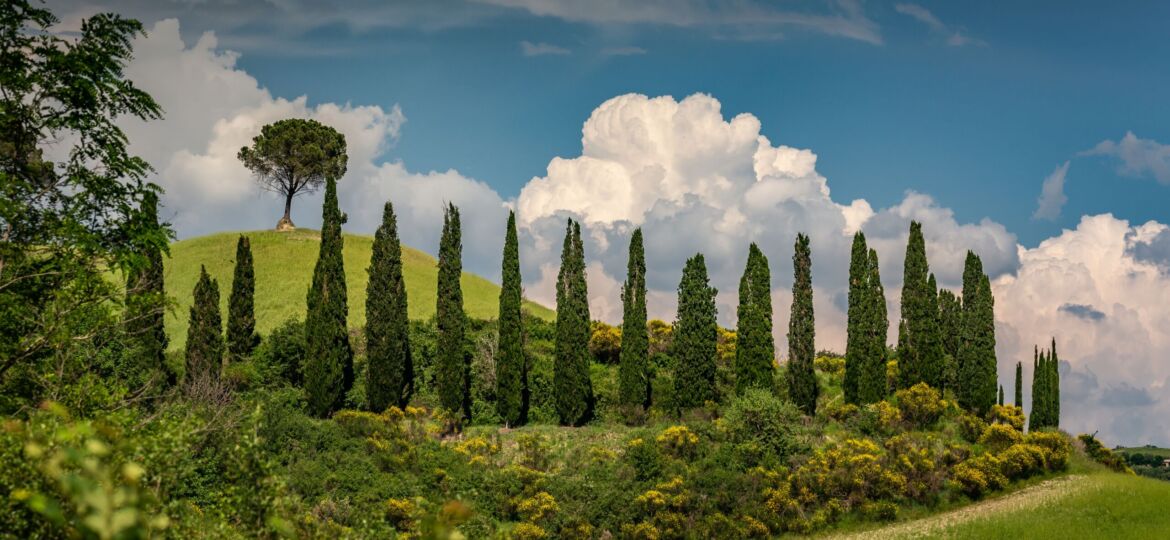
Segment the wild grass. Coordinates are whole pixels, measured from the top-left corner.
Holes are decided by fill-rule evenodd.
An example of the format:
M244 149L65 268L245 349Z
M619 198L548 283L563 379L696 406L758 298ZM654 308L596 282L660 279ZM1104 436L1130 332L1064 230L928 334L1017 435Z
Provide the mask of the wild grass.
M250 238L256 275L255 310L258 331L264 336L288 318L304 316L307 294L319 249L319 231L301 229L293 232L258 231L221 233L177 242L172 245L170 258L164 260L166 293L177 301L165 321L172 351L184 347L193 287L198 278L200 266L205 265L209 274L219 283L221 305L225 318L231 287L237 239L241 233ZM426 319L434 315L437 292L437 267L435 258L418 250L403 246L403 264L408 298L409 316L413 319ZM364 327L366 290L373 237L347 234L344 239L344 257L349 312L348 325L352 328ZM473 318L494 319L498 312L499 286L475 274L464 273L462 279L465 310ZM537 317L551 320L555 314L546 307L526 301L523 307Z

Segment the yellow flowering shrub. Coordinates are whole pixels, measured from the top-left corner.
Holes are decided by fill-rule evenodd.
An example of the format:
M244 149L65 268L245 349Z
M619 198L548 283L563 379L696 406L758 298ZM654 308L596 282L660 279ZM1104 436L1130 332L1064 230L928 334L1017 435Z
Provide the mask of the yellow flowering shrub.
M469 463L478 464L485 464L494 456L499 453L500 449L499 445L495 442L481 436L476 436L465 439L455 444L454 449L455 451L468 457Z
M977 416L969 413L963 413L956 419L959 427L959 433L962 438L968 442L972 443L976 443L983 434L988 424Z
M687 427L682 425L678 425L669 427L657 436L656 441L663 449L666 453L683 459L693 457L697 449L699 441L698 436Z
M559 506L555 498L547 492L542 491L529 498L519 500L516 504L517 513L530 522L539 522L550 518L556 515L560 510Z
M940 417L945 409L945 405L938 391L923 383L918 383L910 388L897 391L895 394L902 412L902 418L917 428L926 427L935 423Z
M1058 432L1042 431L1030 433L1023 439L1026 443L1044 448L1045 454L1045 460L1048 470L1053 471L1064 470L1067 466L1071 453L1072 448L1070 443L1064 435Z
M956 466L952 474L952 478L963 492L973 498L977 498L988 492L1000 489L1006 485L1007 480L1001 472L1001 461L993 454L984 454L965 461Z
M1022 407L1011 405L993 405L988 415L989 421L993 423L999 423L1008 425L1018 431L1022 432L1024 427L1025 417Z
M643 522L651 525L656 533L668 538L674 538L685 537L692 526L686 514L690 500L690 494L685 490L683 478L677 476L668 481L659 483L652 489L645 491L633 501L647 518Z
M530 523L519 523L510 531L509 538L516 540L540 540L548 537L548 533L540 526Z
M817 356L814 360L814 365L815 369L832 375L842 375L845 370L845 358L837 356Z
M1030 444L1015 444L1003 451L998 456L1001 462L1001 471L1004 476L1011 480L1027 478L1034 475L1042 473L1047 469L1046 450L1038 445Z
M888 439L883 446L887 449L886 467L895 471L905 478L904 495L920 502L926 502L938 495L946 480L946 463L952 459L948 450L937 438L927 435L904 433Z
M653 524L646 522L642 522L637 524L622 524L622 537L632 540L658 540L661 536L658 530Z
M1006 424L991 424L985 429L978 442L990 451L998 453L1023 440L1023 435L1018 431Z
M882 448L870 439L848 439L843 442L816 451L811 459L792 474L793 493L799 501L805 504L836 499L844 502L847 507L851 507L871 498L895 498L905 491L906 478L895 471L883 466Z
M387 521L395 527L398 531L403 532L412 530L415 525L415 520L420 508L412 501L408 499L388 499L385 504L385 514Z
M885 433L891 433L897 430L902 422L902 411L897 407L887 401L883 400L866 406L868 410L876 416L879 430Z

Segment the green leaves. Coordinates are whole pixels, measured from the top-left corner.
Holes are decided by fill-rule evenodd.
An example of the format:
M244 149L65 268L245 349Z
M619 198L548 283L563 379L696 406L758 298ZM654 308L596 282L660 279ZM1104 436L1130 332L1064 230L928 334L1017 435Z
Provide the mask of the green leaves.
M569 218L563 247L561 265L558 276L556 297L557 311L555 342L554 386L556 391L556 406L561 425L582 425L592 418L594 397L590 373L591 358L588 347L590 336L590 320L583 248L579 224Z
M794 269L793 300L788 333L789 351L788 368L789 398L806 414L811 416L815 414L819 388L815 373L814 363L815 355L815 331L811 277L811 255L808 235L798 234L795 244L793 259Z
M718 329L716 317L717 311L715 300L717 290L710 286L704 256L698 253L686 261L678 291L678 311L671 354L677 359L674 374L675 403L681 409L697 407L717 398L715 384Z
M366 393L370 411L380 412L391 406L404 407L409 400L413 378L412 354L408 338L409 328L407 296L402 266L401 248L393 206L389 201L384 207L382 224L376 232L372 249L366 300L366 344L367 368Z

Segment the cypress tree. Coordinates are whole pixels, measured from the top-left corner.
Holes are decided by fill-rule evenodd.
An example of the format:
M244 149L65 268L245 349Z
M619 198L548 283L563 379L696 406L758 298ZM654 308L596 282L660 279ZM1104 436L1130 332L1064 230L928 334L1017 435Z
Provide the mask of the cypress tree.
M382 222L375 235L368 275L366 306L366 351L367 357L366 390L368 405L371 411L380 412L391 406L403 407L409 401L413 379L413 364L409 338L408 302L403 274L400 242L392 203L388 201L384 206Z
M499 302L498 329L498 348L496 356L497 412L506 425L520 425L526 420L527 408L525 397L527 393L526 366L523 348L523 338L521 314L521 279L515 213L510 211L507 223L502 263L502 278Z
M969 410L982 414L989 410L994 401L997 384L994 327L994 300L991 293L989 278L983 273L980 258L970 251L967 255L963 277L963 300L959 352L957 389L959 404Z
M876 250L870 248L868 260L868 291L865 296L867 305L865 321L866 351L862 374L859 380L859 396L861 405L881 401L888 393L887 368L887 342L889 321L884 290L881 282L878 256Z
M1050 368L1051 372L1050 376L1049 389L1051 405L1050 406L1050 425L1054 427L1059 427L1060 421L1060 412L1061 408L1059 382L1059 361L1056 350L1056 346L1054 336L1051 341L1050 360Z
M648 347L646 297L646 271L642 230L638 227L632 234L630 242L627 275L622 291L623 313L622 337L620 355L620 377L619 386L620 402L627 407L649 407L651 400L651 385L648 362Z
M1043 381L1043 371L1040 364L1038 347L1034 345L1033 379L1031 389L1031 410L1029 416L1029 431L1034 431L1043 427L1044 418Z
M674 383L676 405L681 409L700 406L716 398L715 387L717 340L718 331L715 299L717 290L710 286L704 256L698 253L686 261L678 291L678 309L672 348L676 363Z
M789 385L789 397L804 413L810 416L815 414L819 389L814 369L815 346L815 333L811 276L811 256L808 236L798 233L793 257L794 269L793 298L788 336L789 354L788 379Z
M772 310L770 292L770 272L766 258L756 244L752 243L749 248L749 253L743 276L740 281L737 317L737 335L735 364L737 392L741 393L751 387L772 388L774 365L774 339L772 333Z
M843 390L846 403L863 404L861 387L866 366L871 360L868 356L874 351L870 343L872 336L868 328L872 318L869 311L874 306L868 296L872 292L870 284L870 262L864 234L858 230L853 238L849 271L848 305L847 314L847 336Z
M231 294L229 300L229 310L227 330L227 341L228 361L238 362L248 358L259 341L259 336L255 331L254 300L254 278L253 261L249 239L241 234L237 243L236 259Z
M591 358L588 347L590 336L590 321L583 249L579 224L570 219L568 222L557 286L557 314L555 344L554 385L558 415L562 425L581 425L591 420L593 409L593 395L590 377L590 366Z
M938 389L942 370L942 346L938 333L938 316L937 293L930 280L924 240L920 223L912 221L904 264L904 276L901 300L901 316L904 324L899 326L899 388L907 388L921 382Z
M339 208L336 190L336 180L327 177L319 255L314 271L312 283L307 296L307 312L305 324L306 348L304 377L310 415L324 417L343 407L346 395L353 383L353 352L348 338L347 321L348 312L344 266L342 254L343 242L341 226L346 220Z
M1017 362L1015 374L1014 406L1023 408L1022 397L1022 362Z
M125 325L133 349L129 357L128 374L132 386L142 383L154 373L165 372L169 383L174 383L165 362L165 353L168 343L164 323L166 300L164 281L162 251L155 247L146 247L141 254L144 259L143 264L132 269L127 275ZM143 198L141 209L146 228L159 228L157 213L157 195L149 191Z
M998 405L1003 406L1004 404L1004 393L1003 386L1001 385L999 386L998 395Z
M980 280L979 301L976 311L980 374L981 383L977 410L982 413L989 411L994 402L996 389L998 385L998 374L997 359L995 350L996 344L994 314L994 301L989 278L986 274L982 274Z
M958 377L958 354L960 341L962 308L959 298L950 290L940 289L938 294L939 312L939 332L944 360L941 380L940 391L947 390L956 391L956 385Z
M454 414L465 414L469 397L469 364L464 351L466 317L463 310L463 298L460 280L462 273L461 253L462 249L460 216L459 210L450 202L444 212L444 222L439 250L436 310L437 339L435 364L436 368L435 379L441 407Z
M186 377L189 382L206 378L218 380L222 366L223 348L222 324L219 301L218 283L207 275L205 267L201 266L200 276L193 291L193 302L190 313L186 347Z

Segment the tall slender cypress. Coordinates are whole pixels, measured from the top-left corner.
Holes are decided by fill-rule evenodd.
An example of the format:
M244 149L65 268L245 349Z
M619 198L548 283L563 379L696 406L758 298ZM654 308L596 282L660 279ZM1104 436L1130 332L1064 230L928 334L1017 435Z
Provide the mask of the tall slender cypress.
M1059 427L1061 405L1060 401L1059 362L1056 349L1055 338L1053 337L1051 342L1050 359L1050 368L1051 372L1050 376L1049 389L1051 403L1050 408L1050 422L1053 427Z
M648 362L648 347L646 297L646 270L642 232L640 227L632 233L629 249L627 276L622 290L623 312L622 336L620 356L619 391L620 402L627 407L649 407L651 403L651 385Z
M527 393L526 366L523 348L523 338L521 314L521 279L515 213L510 211L506 227L504 248L502 260L502 279L499 300L497 352L496 357L497 413L505 424L515 426L523 423L526 419L527 405L525 398Z
M1022 362L1017 362L1015 374L1015 383L1014 400L1013 405L1023 408L1022 395Z
M889 322L884 288L881 282L879 260L876 250L870 248L868 259L868 291L866 295L865 323L866 351L862 374L859 383L859 403L864 404L873 403L884 399L890 389L887 379L887 342Z
M465 414L469 404L469 365L464 346L466 318L463 308L463 298L460 280L462 273L461 250L461 227L459 210L450 202L445 209L438 264L438 277L436 307L436 320L438 335L436 346L436 367L435 380L441 407L454 414Z
M815 331L811 277L811 256L808 236L798 233L793 257L794 271L793 296L788 336L789 355L788 376L790 399L806 414L811 416L815 414L819 388L815 373L814 363L815 351Z
M748 259L740 283L737 316L737 334L735 364L737 392L742 392L751 387L772 388L774 365L774 338L772 334L772 316L770 276L767 259L756 244L752 243L749 247Z
M998 402L997 400L998 405L1003 406L1004 404L1004 390L1002 385L1000 385L998 391Z
M341 227L345 219L339 208L335 180L327 177L319 255L314 271L312 283L307 296L305 378L309 413L322 418L343 407L346 395L353 383L353 352L348 338L347 321L348 312L344 266L342 254L343 242Z
M127 274L125 325L126 331L132 343L133 351L128 357L127 374L134 385L144 383L156 373L166 374L169 380L169 372L166 368L165 353L168 343L165 327L166 297L164 288L163 253L158 247L148 246L140 253L145 260L142 265L134 268ZM147 228L159 228L157 213L157 195L149 191L143 198L141 212Z
M979 371L981 383L979 397L976 410L982 413L989 411L994 402L996 389L998 385L998 367L995 349L996 345L994 313L994 301L989 278L985 273L980 276L979 302L974 313L977 320Z
M678 289L678 310L672 347L676 362L674 377L675 401L679 408L696 407L716 398L715 384L717 342L718 337L717 310L715 303L716 289L710 286L704 256L697 253L686 262Z
M1044 384L1046 371L1042 366L1038 346L1034 346L1033 378L1031 389L1031 410L1029 416L1029 431L1034 431L1040 429L1045 426L1046 420L1045 410L1046 404Z
M227 329L227 349L229 362L239 362L248 358L259 341L259 336L255 331L254 298L254 277L253 260L248 237L241 235L237 241L236 259L231 294L229 298L229 311Z
M939 391L948 390L955 392L958 376L958 356L961 330L962 304L958 297L950 290L940 289L938 295L939 323L939 333L943 354L943 368Z
M938 333L937 291L931 286L924 239L920 223L912 221L904 264L904 276L901 303L901 314L904 324L899 326L899 387L906 388L922 381L938 389L941 374L942 348Z
M593 412L593 395L590 374L591 357L588 348L590 336L590 321L583 249L579 224L570 219L568 222L557 286L557 314L555 344L554 385L558 415L562 425L581 425L590 420Z
M873 350L869 343L872 338L867 327L872 317L868 311L874 306L868 296L872 292L869 281L870 277L870 264L868 250L864 234L858 230L853 238L849 271L848 305L847 314L847 337L845 357L845 371L843 385L845 403L858 404L864 403L861 397L864 372Z
M366 384L367 403L370 410L380 412L391 406L403 407L409 401L413 379L413 362L409 339L408 302L404 279L400 243L395 214L391 202L387 201L384 206L382 222L375 235L369 269L366 303L366 346L367 361Z
M983 273L981 261L977 255L969 251L967 255L963 277L963 300L959 352L957 390L959 405L981 414L989 410L995 401L997 384L997 366L995 352L994 319L994 303L988 277Z
M191 308L185 353L186 359L186 378L188 382L204 379L218 380L222 366L224 342L219 300L218 283L207 274L205 267L201 266L200 276L193 291L193 303Z

